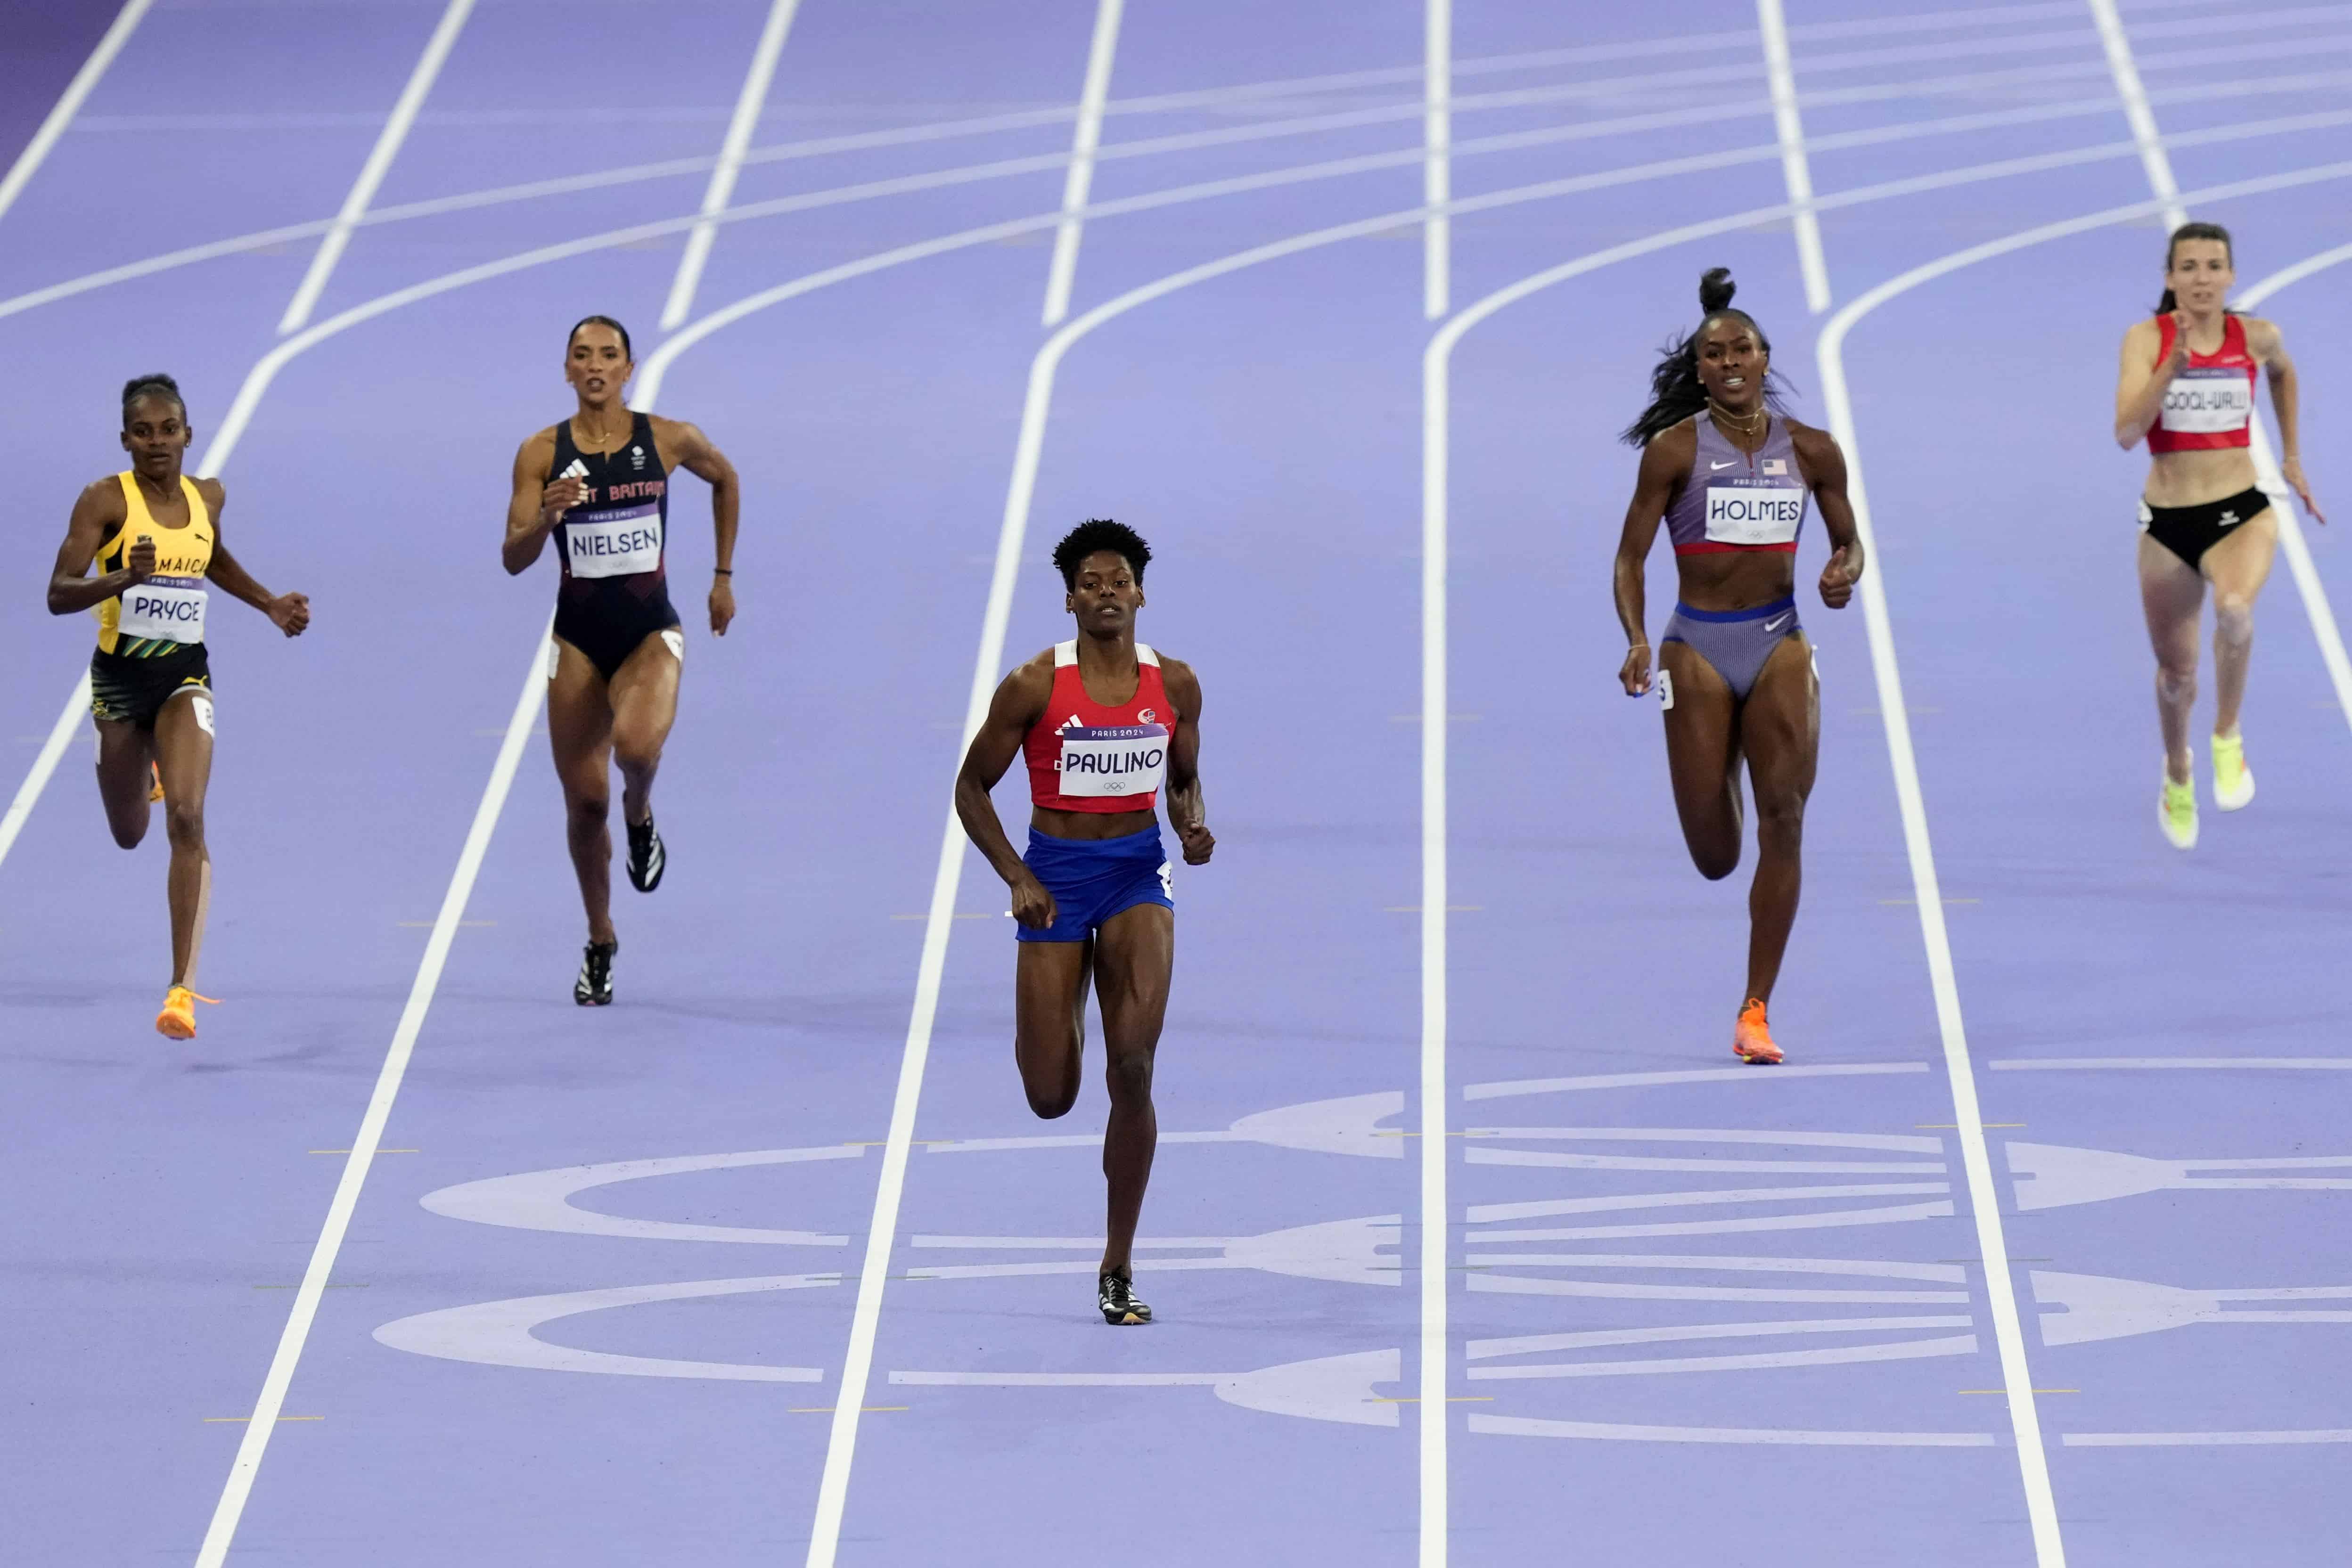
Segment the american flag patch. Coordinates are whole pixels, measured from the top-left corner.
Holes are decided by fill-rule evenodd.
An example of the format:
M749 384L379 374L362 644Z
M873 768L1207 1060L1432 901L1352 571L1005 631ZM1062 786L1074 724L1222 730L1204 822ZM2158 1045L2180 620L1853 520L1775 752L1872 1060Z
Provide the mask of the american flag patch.
M1785 476L1787 470L1786 459L1769 459L1763 462L1761 468L1762 475L1768 476Z

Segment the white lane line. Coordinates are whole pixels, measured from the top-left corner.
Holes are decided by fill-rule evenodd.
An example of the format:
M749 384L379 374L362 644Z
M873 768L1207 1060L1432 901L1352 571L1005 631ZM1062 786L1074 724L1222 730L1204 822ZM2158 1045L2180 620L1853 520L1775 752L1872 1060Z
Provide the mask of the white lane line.
M1450 1354L1450 1220L1447 1165L1450 1111L1447 1094L1449 895L1447 762L1450 709L1447 621L1449 581L1448 452L1444 443L1444 361L1460 334L1449 321L1425 350L1423 382L1423 507L1422 550L1422 795L1421 1035L1419 1051L1420 1215L1418 1550L1419 1568L1445 1568L1450 1525L1449 1409L1446 1393Z
M1432 214L1424 223L1424 317L1431 321L1442 319L1450 308L1451 218L1442 210L1451 199L1450 167L1453 19L1451 0L1426 0L1424 57L1424 203Z
M1057 230L1042 319L1045 328L1058 327L1068 312L1101 128L1123 12L1123 0L1099 0L1065 183L1062 222Z
M195 1562L197 1568L221 1568L226 1558L369 1171L480 867L537 716L544 690L542 650L551 630L552 615L533 646L524 681L399 1021L335 1190L326 1218Z
M2187 216L2179 205L2179 192L2148 99L2114 0L2087 0L2107 63L2153 193L2168 204L2164 216L2168 226L2177 226Z
M2262 486L2273 497L2281 546L2347 724L2352 722L2352 663L2295 509L2297 505L2281 473L2266 426L2258 419L2251 423L2251 454ZM2116 88L2141 152L2152 191L2165 203L2164 223L2175 229L2189 217L2147 94L2138 75L2130 43L2113 0L2087 0L2101 34ZM2249 310L2285 283L2266 279L2239 302ZM2309 274L2290 268L2275 277L2287 282ZM2321 254L2341 259L2345 249Z
M5 860L89 707L91 677L85 664L34 763L0 821L0 860Z
M0 183L0 217L4 217L33 177L125 45L152 4L152 0L129 0L89 55Z
M392 166L473 9L475 0L450 0L336 217L332 221L278 326L281 336L298 330L308 322L349 241Z
M1782 151L1784 182L1790 204L1795 209L1794 232L1809 308L1817 315L1828 308L1832 300L1811 182L1782 0L1757 0L1777 132Z
M2352 658L2348 658L2344 639L2291 500L2282 494L2276 506L2281 520L2281 541L2337 698L2347 723L2352 725ZM2240 297L2240 307L2251 311L2277 292L2316 273L2352 259L2352 244L2326 250L2264 277ZM2270 455L2266 448L2257 454L2258 465L2265 463Z
M659 322L663 330L672 329L688 319L717 233L716 215L728 208L752 137L763 110L782 52L798 8L799 0L773 0L755 48L702 204L702 221L691 230Z
M1961 267L2042 243L2164 212L2173 203L2157 198L2042 226L1951 254L1881 284L1847 304L1829 321L1816 351L1832 428L1848 456L1850 497L1872 566L1862 585L1882 715L1893 766L1945 1054L2019 1459L2040 1568L2062 1568L2063 1553L1995 1187L1957 990L1955 973L1886 606L1885 561L1872 528L1862 461L1843 359L1844 338L1864 315L1902 293ZM2346 162L2212 187L2194 194L2209 201L2352 177L2352 162Z

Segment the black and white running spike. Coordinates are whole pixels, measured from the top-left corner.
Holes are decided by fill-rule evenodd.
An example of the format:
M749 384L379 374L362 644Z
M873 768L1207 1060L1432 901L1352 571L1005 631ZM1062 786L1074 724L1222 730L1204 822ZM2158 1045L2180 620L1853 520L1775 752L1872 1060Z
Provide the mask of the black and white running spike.
M633 886L641 893L651 893L660 883L666 866L666 850L650 816L644 824L627 824L626 829L628 843L627 873Z
M1098 1277L1098 1305L1107 1323L1116 1326L1146 1325L1152 1321L1151 1308L1134 1295L1131 1280L1128 1275L1113 1272L1103 1272Z
M583 963L574 985L574 1001L579 1006L607 1006L613 1000L612 967L620 944L615 940L607 944L589 943L584 947Z

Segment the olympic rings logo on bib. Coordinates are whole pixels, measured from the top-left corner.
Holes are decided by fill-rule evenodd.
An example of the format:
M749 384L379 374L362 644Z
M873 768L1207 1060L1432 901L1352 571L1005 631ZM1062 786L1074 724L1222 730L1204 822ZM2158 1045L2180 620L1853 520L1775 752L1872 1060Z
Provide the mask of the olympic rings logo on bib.
M1802 487L1711 485L1706 490L1706 537L1709 541L1748 546L1789 543L1796 538L1806 511L1807 493Z
M202 578L156 576L126 589L121 596L117 632L135 640L165 641L192 645L203 642L208 592Z
M1066 798L1112 798L1145 795L1157 790L1164 779L1170 731L1164 726L1153 725L1090 727L1072 726L1060 731L1059 790Z

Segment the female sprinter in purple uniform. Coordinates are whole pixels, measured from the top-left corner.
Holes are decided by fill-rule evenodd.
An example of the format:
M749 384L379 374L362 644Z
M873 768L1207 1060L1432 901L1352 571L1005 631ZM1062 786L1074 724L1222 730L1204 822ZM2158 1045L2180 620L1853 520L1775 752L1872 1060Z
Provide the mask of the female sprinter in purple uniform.
M501 559L510 575L529 570L554 535L561 570L548 686L549 732L566 804L568 844L587 917L588 939L572 994L579 1006L609 1005L617 939L610 915L609 771L620 768L630 883L640 892L654 892L666 870L666 848L655 827L649 794L676 713L685 638L666 588L667 476L682 467L711 486L717 558L707 612L713 635L724 635L735 613L730 566L740 504L737 473L698 426L631 411L623 397L634 366L627 331L611 317L590 316L576 325L568 338L564 373L578 399L574 414L523 442L516 458Z
M1150 1081L1173 968L1173 890L1153 804L1162 784L1187 864L1207 864L1213 851L1197 768L1200 685L1190 667L1135 641L1149 548L1131 529L1110 520L1088 520L1065 537L1054 552L1078 635L1036 655L1004 678L965 758L955 786L955 806L967 833L1009 887L1017 932L1015 1057L1032 1110L1049 1120L1068 1113L1079 1092L1086 996L1091 980L1100 998L1111 1108L1102 1158L1108 1186L1108 1239L1098 1272L1097 1308L1111 1325L1149 1323L1152 1312L1133 1291L1130 1252L1158 1138ZM1025 756L1033 803L1025 857L1008 841L989 793L1017 756Z
M1730 307L1735 289L1726 268L1704 275L1699 327L1668 350L1653 373L1653 401L1623 435L1643 450L1614 566L1615 605L1630 645L1619 675L1629 696L1652 688L1652 652L1645 630L1644 560L1663 519L1674 542L1679 600L1661 638L1656 668L1674 793L1686 844L1702 875L1718 881L1736 869L1742 847L1741 761L1745 758L1758 816L1759 862L1749 897L1751 927L1744 1001L1735 1019L1734 1053L1751 1065L1780 1062L1766 1015L1799 901L1802 813L1816 773L1819 689L1793 598L1795 550L1809 501L1816 501L1834 549L1819 582L1825 606L1844 607L1864 566L1846 490L1843 456L1831 435L1786 418L1771 379L1769 342L1749 316Z
M2177 228L2168 240L2165 290L2154 314L2127 329L2122 349L2115 434L2126 451L2146 437L2152 468L2142 497L2138 573L2146 620L2158 663L2157 693L2167 769L2158 809L2160 830L2177 849L2193 848L2200 830L2189 729L2199 662L2198 633L2207 584L2213 590L2217 705L2210 744L2215 806L2229 812L2252 802L2255 781L2245 765L2239 720L2251 653L2252 605L2272 567L2278 530L2270 498L2259 487L2250 449L2256 369L2266 371L2283 444L2282 474L2315 520L2323 522L2300 465L2297 378L2276 326L2228 311L2224 301L2234 277L2230 235L2217 224L2191 223Z

